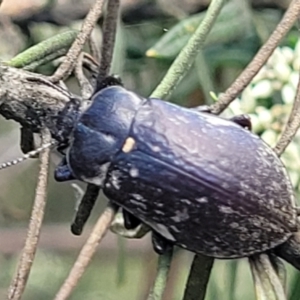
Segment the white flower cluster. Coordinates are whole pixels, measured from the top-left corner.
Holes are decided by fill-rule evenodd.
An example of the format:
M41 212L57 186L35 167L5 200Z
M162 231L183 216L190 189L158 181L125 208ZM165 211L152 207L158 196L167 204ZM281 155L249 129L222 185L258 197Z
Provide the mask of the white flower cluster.
M276 49L266 64L256 76L251 83L242 94L240 99L232 103L229 108L231 115L248 114L251 118L253 131L259 134L269 145L273 147L278 139L286 123L293 104L299 78L300 66L300 39L294 49L287 47L281 47ZM287 168L296 191L300 193L300 130L281 158Z

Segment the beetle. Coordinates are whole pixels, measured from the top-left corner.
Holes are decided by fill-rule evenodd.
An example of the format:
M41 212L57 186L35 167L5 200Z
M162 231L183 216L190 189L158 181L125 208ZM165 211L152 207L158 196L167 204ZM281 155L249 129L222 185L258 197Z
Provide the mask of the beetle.
M263 140L249 131L250 123L246 117L236 117L229 120L211 114L205 110L183 108L156 98L144 98L122 87L112 85L95 93L89 107L81 113L77 120L70 137L70 146L65 156L55 172L55 180L62 181L77 179L100 187L107 198L112 202L123 208L126 228L134 228L141 222L152 228L153 246L158 253L162 253L171 246L175 245L194 252L217 258L235 258L244 257L274 249L279 245L284 245L298 229L297 222L297 212L292 185L284 166L273 150Z

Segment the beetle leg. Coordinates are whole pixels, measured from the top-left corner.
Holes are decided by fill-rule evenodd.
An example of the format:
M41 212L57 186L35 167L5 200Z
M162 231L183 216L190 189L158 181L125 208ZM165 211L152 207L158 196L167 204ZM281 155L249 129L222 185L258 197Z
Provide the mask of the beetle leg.
M122 213L123 213L124 222L124 226L127 230L131 230L137 228L141 223L141 221L133 215L127 211L123 209Z
M26 154L27 153L33 150L34 150L34 139L33 132L27 127L21 127L20 130L21 138L20 145L22 152Z
M250 131L251 131L252 127L251 120L249 116L244 114L240 115L238 115L231 118L230 117L230 121L231 121Z
M296 268L296 269L300 270L300 232L297 232L292 235L286 242L278 246L274 249L274 253L278 256L282 258Z
M56 168L54 173L54 177L56 181L61 182L72 180L76 179L75 178L72 173L67 164L65 156Z
M76 213L75 217L71 225L71 232L75 235L80 235L86 222L87 221L94 206L100 191L100 187L90 184L88 184L84 195L82 198L77 210Z
M173 244L169 241L157 233L153 231L152 232L152 243L154 250L157 254L161 255L169 251L173 246Z

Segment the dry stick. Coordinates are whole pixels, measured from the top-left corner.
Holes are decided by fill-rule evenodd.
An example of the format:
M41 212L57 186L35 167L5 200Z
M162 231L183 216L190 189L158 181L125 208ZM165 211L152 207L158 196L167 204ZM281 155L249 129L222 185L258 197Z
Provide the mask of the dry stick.
M300 81L299 79L295 98L292 110L285 128L279 139L279 140L274 148L275 153L279 156L281 155L292 140L300 126Z
M56 71L49 79L53 82L57 82L66 78L71 74L76 64L76 62L81 52L84 45L90 36L93 29L102 12L102 9L104 0L97 0L94 5L90 10L86 18L85 19L79 34L78 35L72 46L68 52L65 59Z
M206 257L202 255L196 254L193 261L190 272L188 280L185 291L183 300L202 300L205 298L207 286L214 259L209 257Z
M107 231L114 217L116 210L115 206L109 204L98 220L91 233L87 241L83 247L73 267L64 283L55 297L55 300L64 300L68 298L80 279L89 263L96 250L97 247Z
M286 297L283 286L280 280L276 271L273 267L267 254L260 254L258 257L259 262L261 265L264 271L268 277L270 281L271 285L278 300L286 300Z
M280 42L290 29L294 23L297 19L300 13L300 0L293 0L288 9L272 34L253 59L246 68L229 88L224 93L219 96L218 102L211 106L211 112L217 114L221 113L249 84L254 77L266 62L276 48Z
M103 26L103 38L101 50L100 67L99 69L97 82L100 82L109 74L111 66L113 56L116 32L117 24L118 20L119 8L120 5L119 0L109 0L107 7L107 13L105 16Z
M261 265L254 257L250 257L249 260L253 279L254 283L256 298L258 300L277 300L272 290L272 287L269 279L267 275Z
M250 264L255 285L256 295L257 300L271 299L282 300L288 300L285 293L284 282L282 282L277 273L277 271L272 264L269 255L264 253L264 254L255 255L249 258Z
M84 57L83 53L81 53L77 62L76 65L74 72L75 76L77 79L79 83L80 88L82 97L84 101L85 100L90 99L91 96L93 92L93 89L89 81L86 77L83 71L83 57Z
M37 248L37 244L39 239L41 227L43 219L46 202L47 188L50 147L41 152L40 159L40 168L36 190L34 203L30 220L29 225L27 236L24 247L17 269L16 275L12 281L8 291L8 300L14 300L20 299L23 293L25 288L34 259ZM44 144L49 143L51 139L49 131L44 130L42 133L42 143Z
M165 288L167 281L169 271L173 255L173 249L164 254L159 256L158 262L157 273L154 284L148 296L147 300L160 300L162 299Z
M98 47L97 43L94 37L92 36L94 35L91 35L88 41L89 47L91 54L91 55L97 63L98 61L99 63L101 56L100 47Z
M198 52L200 51L203 46L205 41L217 18L222 8L226 1L224 0L212 0L206 12L205 17L189 40L185 47L181 51L178 55L173 63L160 83L150 97L163 99L170 94L188 71L192 65Z

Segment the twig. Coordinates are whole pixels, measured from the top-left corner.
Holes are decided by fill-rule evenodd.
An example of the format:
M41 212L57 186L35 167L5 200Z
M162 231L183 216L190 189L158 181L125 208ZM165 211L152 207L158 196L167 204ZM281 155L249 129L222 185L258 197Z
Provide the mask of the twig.
M120 2L119 0L108 0L107 9L107 13L104 17L103 30L103 38L101 50L100 66L98 74L97 82L101 82L110 72L111 64L113 56L115 40L117 24L118 22L118 18Z
M292 111L291 112L287 123L284 130L281 135L275 147L274 148L275 153L279 156L281 155L292 140L300 126L300 81L299 79L295 98L293 105Z
M91 96L93 92L93 89L90 83L83 72L83 53L81 53L77 62L76 65L74 72L75 76L77 79L79 83L80 88L82 97L84 101L85 100L90 99Z
M258 254L260 255L255 255L249 258L250 263L254 281L257 296L257 300L265 299L283 300L287 300L284 290L283 286L278 276L271 263L267 254Z
M12 281L8 291L8 300L14 300L20 299L23 293L25 288L34 259L37 248L37 244L39 239L41 227L43 219L46 202L47 189L48 173L50 150L49 148L41 152L40 163L40 168L34 203L30 220L29 225L27 236L24 247L17 269L16 275ZM51 137L48 131L44 130L42 133L42 139L43 145L51 141Z
M97 0L94 5L90 10L86 18L85 19L81 29L77 37L72 46L68 52L65 59L56 71L49 79L53 82L57 82L66 78L71 74L76 64L78 57L81 52L83 47L87 40L90 36L92 31L95 26L98 19L101 14L104 0Z
M280 281L284 291L286 291L286 286L287 274L284 263L275 255L273 253L269 253L268 255L269 259L272 264L272 265L275 270Z
M282 283L281 283L277 273L275 269L273 267L267 254L261 254L258 256L261 264L268 277L276 295L278 300L286 300L286 297ZM274 261L273 261L274 263L276 262ZM277 265L276 268L277 270Z
M249 258L250 265L255 288L256 300L277 300L275 297L274 293L272 293L272 288L270 282L267 277L265 273L263 271L261 267L256 261L251 258Z
M206 290L209 278L213 265L214 259L212 258L197 254L196 254L193 261L191 268L186 286L183 300L203 300L206 294Z
M101 56L100 47L98 47L98 46L95 39L94 38L92 34L91 35L88 41L90 51L91 55L97 63L98 61L99 63Z
M64 283L55 297L55 300L64 300L68 298L80 279L95 252L97 247L107 231L114 217L116 210L115 206L109 204L105 210L99 218L90 235L88 239L82 249L67 278Z
M280 42L290 29L299 16L300 10L300 0L293 0L288 9L272 34L267 41L261 48L254 58L235 81L225 92L219 96L219 101L211 106L211 112L217 114L221 113L249 84L254 77L266 62L276 48Z
M165 288L168 276L173 255L173 249L162 255L160 255L158 259L158 263L157 272L154 284L151 290L147 299L148 300L161 300L163 297L163 295Z
M174 90L176 86L180 81L192 65L195 58L199 50L201 50L204 44L205 40L213 25L222 8L226 1L227 0L212 0L211 3L203 20L193 35L190 39L188 43L182 50L177 57L161 82L152 94L151 97L158 98L164 98L170 94Z
M28 49L19 54L6 63L11 67L22 68L35 64L39 61L41 66L42 62L48 62L66 53L69 48L74 41L79 31L71 30L57 35L39 43Z

